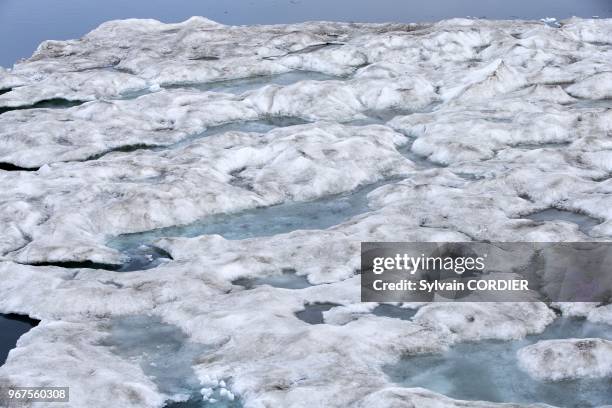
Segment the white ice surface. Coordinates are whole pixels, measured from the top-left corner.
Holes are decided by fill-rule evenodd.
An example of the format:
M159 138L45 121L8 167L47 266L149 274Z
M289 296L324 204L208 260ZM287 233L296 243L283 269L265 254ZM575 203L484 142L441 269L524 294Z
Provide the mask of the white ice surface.
M518 364L535 379L556 381L580 378L601 378L612 377L612 341L600 339L588 339L547 340L539 342L521 349L517 352Z

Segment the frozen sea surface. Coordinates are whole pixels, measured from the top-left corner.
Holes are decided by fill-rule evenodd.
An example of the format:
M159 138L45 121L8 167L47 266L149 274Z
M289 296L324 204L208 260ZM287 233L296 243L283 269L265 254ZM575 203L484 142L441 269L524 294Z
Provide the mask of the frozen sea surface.
M546 403L561 407L574 408L596 407L612 402L612 379L547 382L534 380L517 366L516 352L521 348L541 340L596 337L606 339L612 339L612 326L589 323L584 320L559 318L540 335L532 335L520 341L489 341L461 343L454 346L447 352L440 354L406 357L397 365L385 367L387 374L395 381L407 387L423 387L457 399L523 403Z
M589 239L575 225L599 239L612 237L612 196L610 192L612 114L607 105L612 96L612 19L581 19L536 21L457 19L431 24L352 24L321 22L276 26L227 26L197 16L177 25L141 20L108 22L78 41L46 41L32 58L0 73L0 105L11 110L0 115L0 256L0 311L19 310L44 320L24 338L0 370L0 382L70 385L72 406L106 408L108 401L125 408L159 407L166 403L201 406L228 396L222 404L254 406L392 407L396 406L495 407L496 402L461 402L451 397L497 401L537 401L590 406L609 399L602 381L553 384L535 382L516 367L515 350L542 338L609 336L609 328L576 321L557 321L542 335L501 343L489 339L515 339L541 331L556 318L553 309L544 303L420 304L419 312L390 305L361 304L359 297L360 241L581 241ZM610 305L582 305L562 310L592 322L612 322ZM32 107L52 98L88 101L79 106ZM542 285L556 282L556 273L543 275ZM570 358L567 372L577 372L582 367ZM387 366L406 355L414 356L395 367ZM553 208L572 209L574 215L547 210ZM384 365L393 376L380 375ZM599 223L575 215L588 214ZM417 357L422 352L442 354Z

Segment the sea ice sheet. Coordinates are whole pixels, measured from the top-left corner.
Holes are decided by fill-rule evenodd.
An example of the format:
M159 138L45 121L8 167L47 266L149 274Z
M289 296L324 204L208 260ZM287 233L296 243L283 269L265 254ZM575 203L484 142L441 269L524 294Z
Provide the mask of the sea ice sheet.
M317 22L290 25L230 27L196 16L178 25L148 20L111 21L78 40L43 42L32 57L0 73L0 312L28 315L42 322L21 337L0 370L0 385L70 385L72 407L160 407L182 395L184 407L206 403L251 407L449 407L527 407L536 402L591 407L611 401L607 379L580 379L566 387L537 381L518 367L516 350L527 347L532 375L541 372L550 341L559 341L568 352L557 358L565 376L583 376L584 361L571 352L583 338L610 340L611 305L481 304L378 305L359 302L359 250L361 241L564 241L609 240L612 235L612 114L610 98L612 64L611 19L571 19L557 22L457 19L428 24L360 24ZM604 369L609 362L598 352L592 355ZM461 387L452 382L469 377Z

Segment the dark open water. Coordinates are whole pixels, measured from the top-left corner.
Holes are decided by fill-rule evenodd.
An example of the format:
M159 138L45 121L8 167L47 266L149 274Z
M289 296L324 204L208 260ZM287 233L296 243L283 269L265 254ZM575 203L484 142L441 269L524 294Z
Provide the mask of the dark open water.
M8 356L9 351L14 348L20 336L24 334L40 322L37 320L31 319L27 316L11 314L0 314L0 365L4 364Z
M566 18L574 15L584 17L612 17L612 0L604 0L387 0L101 0L0 0L0 66L10 67L18 59L30 56L40 42L47 39L77 39L106 20L128 18L153 18L166 22L178 22L194 15L201 15L226 24L262 24L285 23L320 20L372 22L407 22L434 21L447 18L472 16L496 19L538 19L546 17Z

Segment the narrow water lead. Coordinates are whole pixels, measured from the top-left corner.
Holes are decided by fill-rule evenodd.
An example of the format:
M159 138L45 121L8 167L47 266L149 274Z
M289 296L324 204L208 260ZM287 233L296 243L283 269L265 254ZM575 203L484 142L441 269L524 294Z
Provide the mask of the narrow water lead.
M16 347L17 342L20 337L38 324L39 320L32 319L27 316L12 314L0 314L0 365L3 365L6 361L9 351Z
M263 87L267 85L276 85L287 86L301 81L310 80L316 81L335 80L341 80L342 78L311 71L292 71L287 73L272 75L260 76L230 80L205 83L197 83L175 84L163 87L167 89L175 89L179 88L196 89L200 91L217 92L240 94Z
M566 211L553 208L549 208L523 217L529 219L540 222L553 221L563 221L577 224L580 231L587 235L589 235L590 230L595 226L600 224L600 221L586 215L569 211Z
M0 107L0 114L11 111L19 110L38 109L64 109L72 107L79 106L85 103L85 101L75 100L69 100L61 98L54 98L52 99L44 100L36 103L32 105L27 105L15 107Z
M393 179L370 184L350 193L337 195L308 202L288 203L267 207L258 208L233 214L212 216L187 225L169 227L138 233L120 235L110 240L107 245L124 252L163 237L194 237L204 235L218 234L229 240L234 240L282 234L297 230L325 229L341 223L357 215L365 213L370 210L367 203L367 195L376 188L398 179Z
M187 337L178 327L162 322L158 317L142 316L130 316L111 319L109 326L109 335L102 344L111 348L118 355L124 358L138 363L144 372L157 386L159 391L173 398L165 406L174 408L183 407L197 408L202 407L218 408L241 407L240 401L236 398L232 400L228 397L228 391L226 387L218 386L209 389L209 393L203 395L202 390L205 386L201 385L192 368L197 357L212 350L204 346L189 342Z
M448 351L441 354L417 356L403 358L398 364L383 368L392 381L407 387L422 387L457 399L515 403L545 403L560 407L575 408L589 408L609 404L612 400L612 379L549 382L537 381L520 369L517 363L516 352L521 348L541 340L573 338L597 338L612 339L612 326L590 323L584 320L559 318L541 334L529 336L523 340L511 341L485 341L457 344Z

